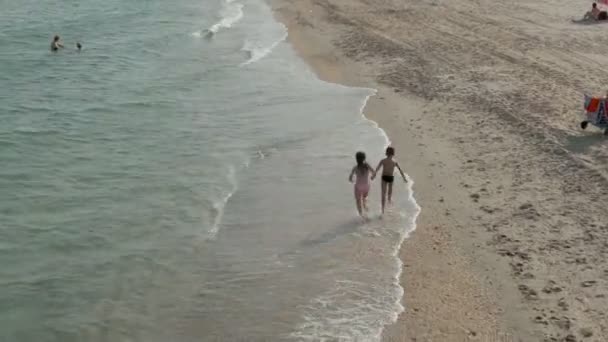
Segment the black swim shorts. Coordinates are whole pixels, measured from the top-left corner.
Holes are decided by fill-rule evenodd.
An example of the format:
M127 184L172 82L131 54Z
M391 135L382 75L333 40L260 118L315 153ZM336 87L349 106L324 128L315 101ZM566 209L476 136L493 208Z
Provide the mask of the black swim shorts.
M390 175L382 175L382 181L389 183L393 183L394 180L394 176Z

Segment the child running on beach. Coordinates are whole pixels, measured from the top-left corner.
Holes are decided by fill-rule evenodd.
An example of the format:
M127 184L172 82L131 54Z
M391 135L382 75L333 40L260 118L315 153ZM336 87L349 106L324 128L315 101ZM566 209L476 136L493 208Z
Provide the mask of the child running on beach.
M367 202L367 198L370 187L370 174L373 180L375 176L375 172L372 168L366 161L366 156L364 152L357 152L355 156L357 164L353 168L348 179L352 184L353 180L353 176L356 175L356 178L354 186L354 193L357 209L360 216L364 218L363 210L368 211Z
M388 200L389 204L392 203L392 187L394 179L393 173L396 166L404 180L407 184L407 180L404 174L397 161L393 159L395 152L394 147L386 147L386 158L380 161L375 171L377 173L380 168L382 168L381 185L381 196L382 214L385 210L385 206L387 191L388 187Z

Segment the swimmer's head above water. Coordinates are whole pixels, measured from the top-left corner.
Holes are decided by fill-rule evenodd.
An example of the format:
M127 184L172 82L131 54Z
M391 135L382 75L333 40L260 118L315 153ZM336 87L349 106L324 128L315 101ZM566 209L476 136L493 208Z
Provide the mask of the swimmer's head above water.
M60 41L60 37L59 35L55 35L51 44L51 47L50 47L52 51L58 51L58 49L63 47L63 46Z

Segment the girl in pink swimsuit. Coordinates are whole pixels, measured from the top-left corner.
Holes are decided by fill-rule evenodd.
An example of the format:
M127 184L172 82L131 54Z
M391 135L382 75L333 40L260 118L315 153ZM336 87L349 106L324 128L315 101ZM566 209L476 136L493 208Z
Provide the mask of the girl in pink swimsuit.
M354 193L357 209L360 216L364 218L363 209L368 210L366 201L370 187L370 174L372 181L375 176L375 172L371 166L366 161L366 156L364 152L357 152L355 156L357 165L353 167L348 180L353 183L353 176L357 175L354 186Z

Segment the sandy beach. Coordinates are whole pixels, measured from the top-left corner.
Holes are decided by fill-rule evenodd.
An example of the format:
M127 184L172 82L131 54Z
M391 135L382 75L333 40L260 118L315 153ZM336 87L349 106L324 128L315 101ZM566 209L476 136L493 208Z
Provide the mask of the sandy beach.
M604 94L608 86L608 24L582 24L571 21L587 12L590 3L582 1L516 1L500 2L464 0L273 0L277 16L289 29L289 41L323 80L379 90L369 101L364 113L387 132L407 173L415 180L415 196L422 209L414 234L402 245L404 304L405 310L395 323L385 329L383 339L387 341L608 341L608 264L608 225L605 220L608 151L606 138L596 128L580 131L583 93Z

